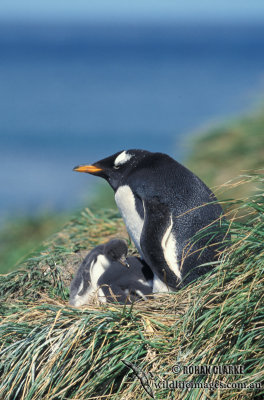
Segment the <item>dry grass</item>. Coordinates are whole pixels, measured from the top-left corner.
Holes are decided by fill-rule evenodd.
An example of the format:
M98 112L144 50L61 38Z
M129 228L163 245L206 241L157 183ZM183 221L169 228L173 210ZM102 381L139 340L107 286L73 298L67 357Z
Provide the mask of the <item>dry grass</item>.
M201 279L175 293L158 295L152 300L129 306L112 304L76 309L68 306L68 285L72 264L80 262L80 253L113 236L125 236L123 224L115 213L108 211L95 216L86 210L48 243L42 254L28 260L21 270L0 278L1 313L0 332L1 341L0 354L0 398L6 400L64 400L68 399L83 400L94 399L129 400L150 398L133 372L122 362L123 358L152 377L151 386L155 399L248 399L263 398L263 389L210 389L172 390L168 388L156 388L154 383L164 379L193 382L209 385L212 381L257 383L263 381L264 348L263 337L263 322L264 308L263 304L264 228L264 197L259 195L238 206L247 209L249 218L234 220L231 225L232 245L222 256L214 271ZM171 371L174 364L182 366L199 365L244 365L244 375L185 375L182 370L176 375Z

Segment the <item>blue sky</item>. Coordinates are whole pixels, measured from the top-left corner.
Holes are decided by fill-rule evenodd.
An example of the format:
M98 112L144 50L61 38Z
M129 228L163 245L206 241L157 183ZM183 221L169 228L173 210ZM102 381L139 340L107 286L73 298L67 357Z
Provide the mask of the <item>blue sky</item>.
M0 0L0 18L9 19L95 19L125 20L151 19L208 19L241 20L264 19L264 0Z

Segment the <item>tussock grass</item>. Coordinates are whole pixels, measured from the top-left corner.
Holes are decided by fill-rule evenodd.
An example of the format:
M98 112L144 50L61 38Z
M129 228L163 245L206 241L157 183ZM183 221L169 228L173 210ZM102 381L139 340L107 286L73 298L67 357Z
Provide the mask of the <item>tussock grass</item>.
M263 301L264 231L264 196L260 193L239 204L237 208L244 210L247 218L237 218L233 210L230 226L232 244L221 256L214 270L199 280L175 293L158 295L152 300L128 306L114 304L89 307L78 309L68 306L68 285L73 266L79 263L84 251L113 236L125 236L123 223L115 212L107 211L95 215L86 210L46 244L42 253L26 261L21 270L0 277L1 320L0 325L0 399L15 400L109 399L114 400L145 399L150 398L133 372L122 360L132 364L150 377L152 390L156 399L263 399L264 389L208 389L174 390L158 386L163 379L210 384L217 379L222 383L243 382L247 384L263 382L264 351L263 330L264 305ZM244 365L244 375L185 375L182 367L192 365ZM171 369L176 364L180 366L180 371L175 375ZM263 182L261 175L257 182Z
M188 157L186 165L200 177L210 188L220 186L222 183L235 178L246 171L255 171L263 167L264 147L264 110L262 106L260 109L251 112L232 121L227 121L223 124L213 126L204 132L188 139L191 150ZM249 182L248 185L243 185L233 186L228 196L238 199L251 193L254 193L254 185ZM224 198L228 195L225 191Z
M13 215L12 217L8 218L1 223L0 230L0 273L7 273L17 269L17 265L20 264L30 256L33 250L40 247L43 241L55 232L58 232L69 219L69 215L60 213L56 214L44 213L28 216Z

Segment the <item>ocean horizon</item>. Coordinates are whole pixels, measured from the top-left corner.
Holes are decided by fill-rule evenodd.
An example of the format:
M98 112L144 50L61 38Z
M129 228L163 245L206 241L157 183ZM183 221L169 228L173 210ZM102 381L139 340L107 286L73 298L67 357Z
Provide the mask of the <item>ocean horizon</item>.
M140 148L168 153L179 161L184 161L192 136L214 121L224 121L242 113L261 102L264 85L264 26L245 24L148 24L114 25L104 24L21 24L3 23L0 27L0 154L2 165L0 172L0 216L8 216L20 213L33 213L43 209L55 210L67 210L87 204L89 193L98 180L85 174L76 174L71 170L75 165L94 162L121 149Z

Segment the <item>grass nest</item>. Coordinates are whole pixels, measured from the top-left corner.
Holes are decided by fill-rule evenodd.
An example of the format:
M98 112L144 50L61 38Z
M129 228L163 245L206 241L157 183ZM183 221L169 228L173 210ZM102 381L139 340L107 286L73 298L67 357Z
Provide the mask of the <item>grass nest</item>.
M27 260L19 270L0 277L0 377L0 400L33 400L144 399L247 399L263 398L264 354L263 328L264 304L263 300L264 232L264 196L260 193L238 206L247 213L247 218L233 218L230 228L232 235L232 245L222 255L213 272L175 293L158 295L152 300L128 306L114 304L85 307L78 309L69 306L68 302L70 277L88 249L112 237L126 235L122 221L114 211L103 211L95 215L86 209L46 243L39 254ZM218 366L241 366L241 370L229 375ZM259 176L257 181L263 183L263 176ZM204 369L211 365L210 373ZM195 366L203 369L198 371Z

